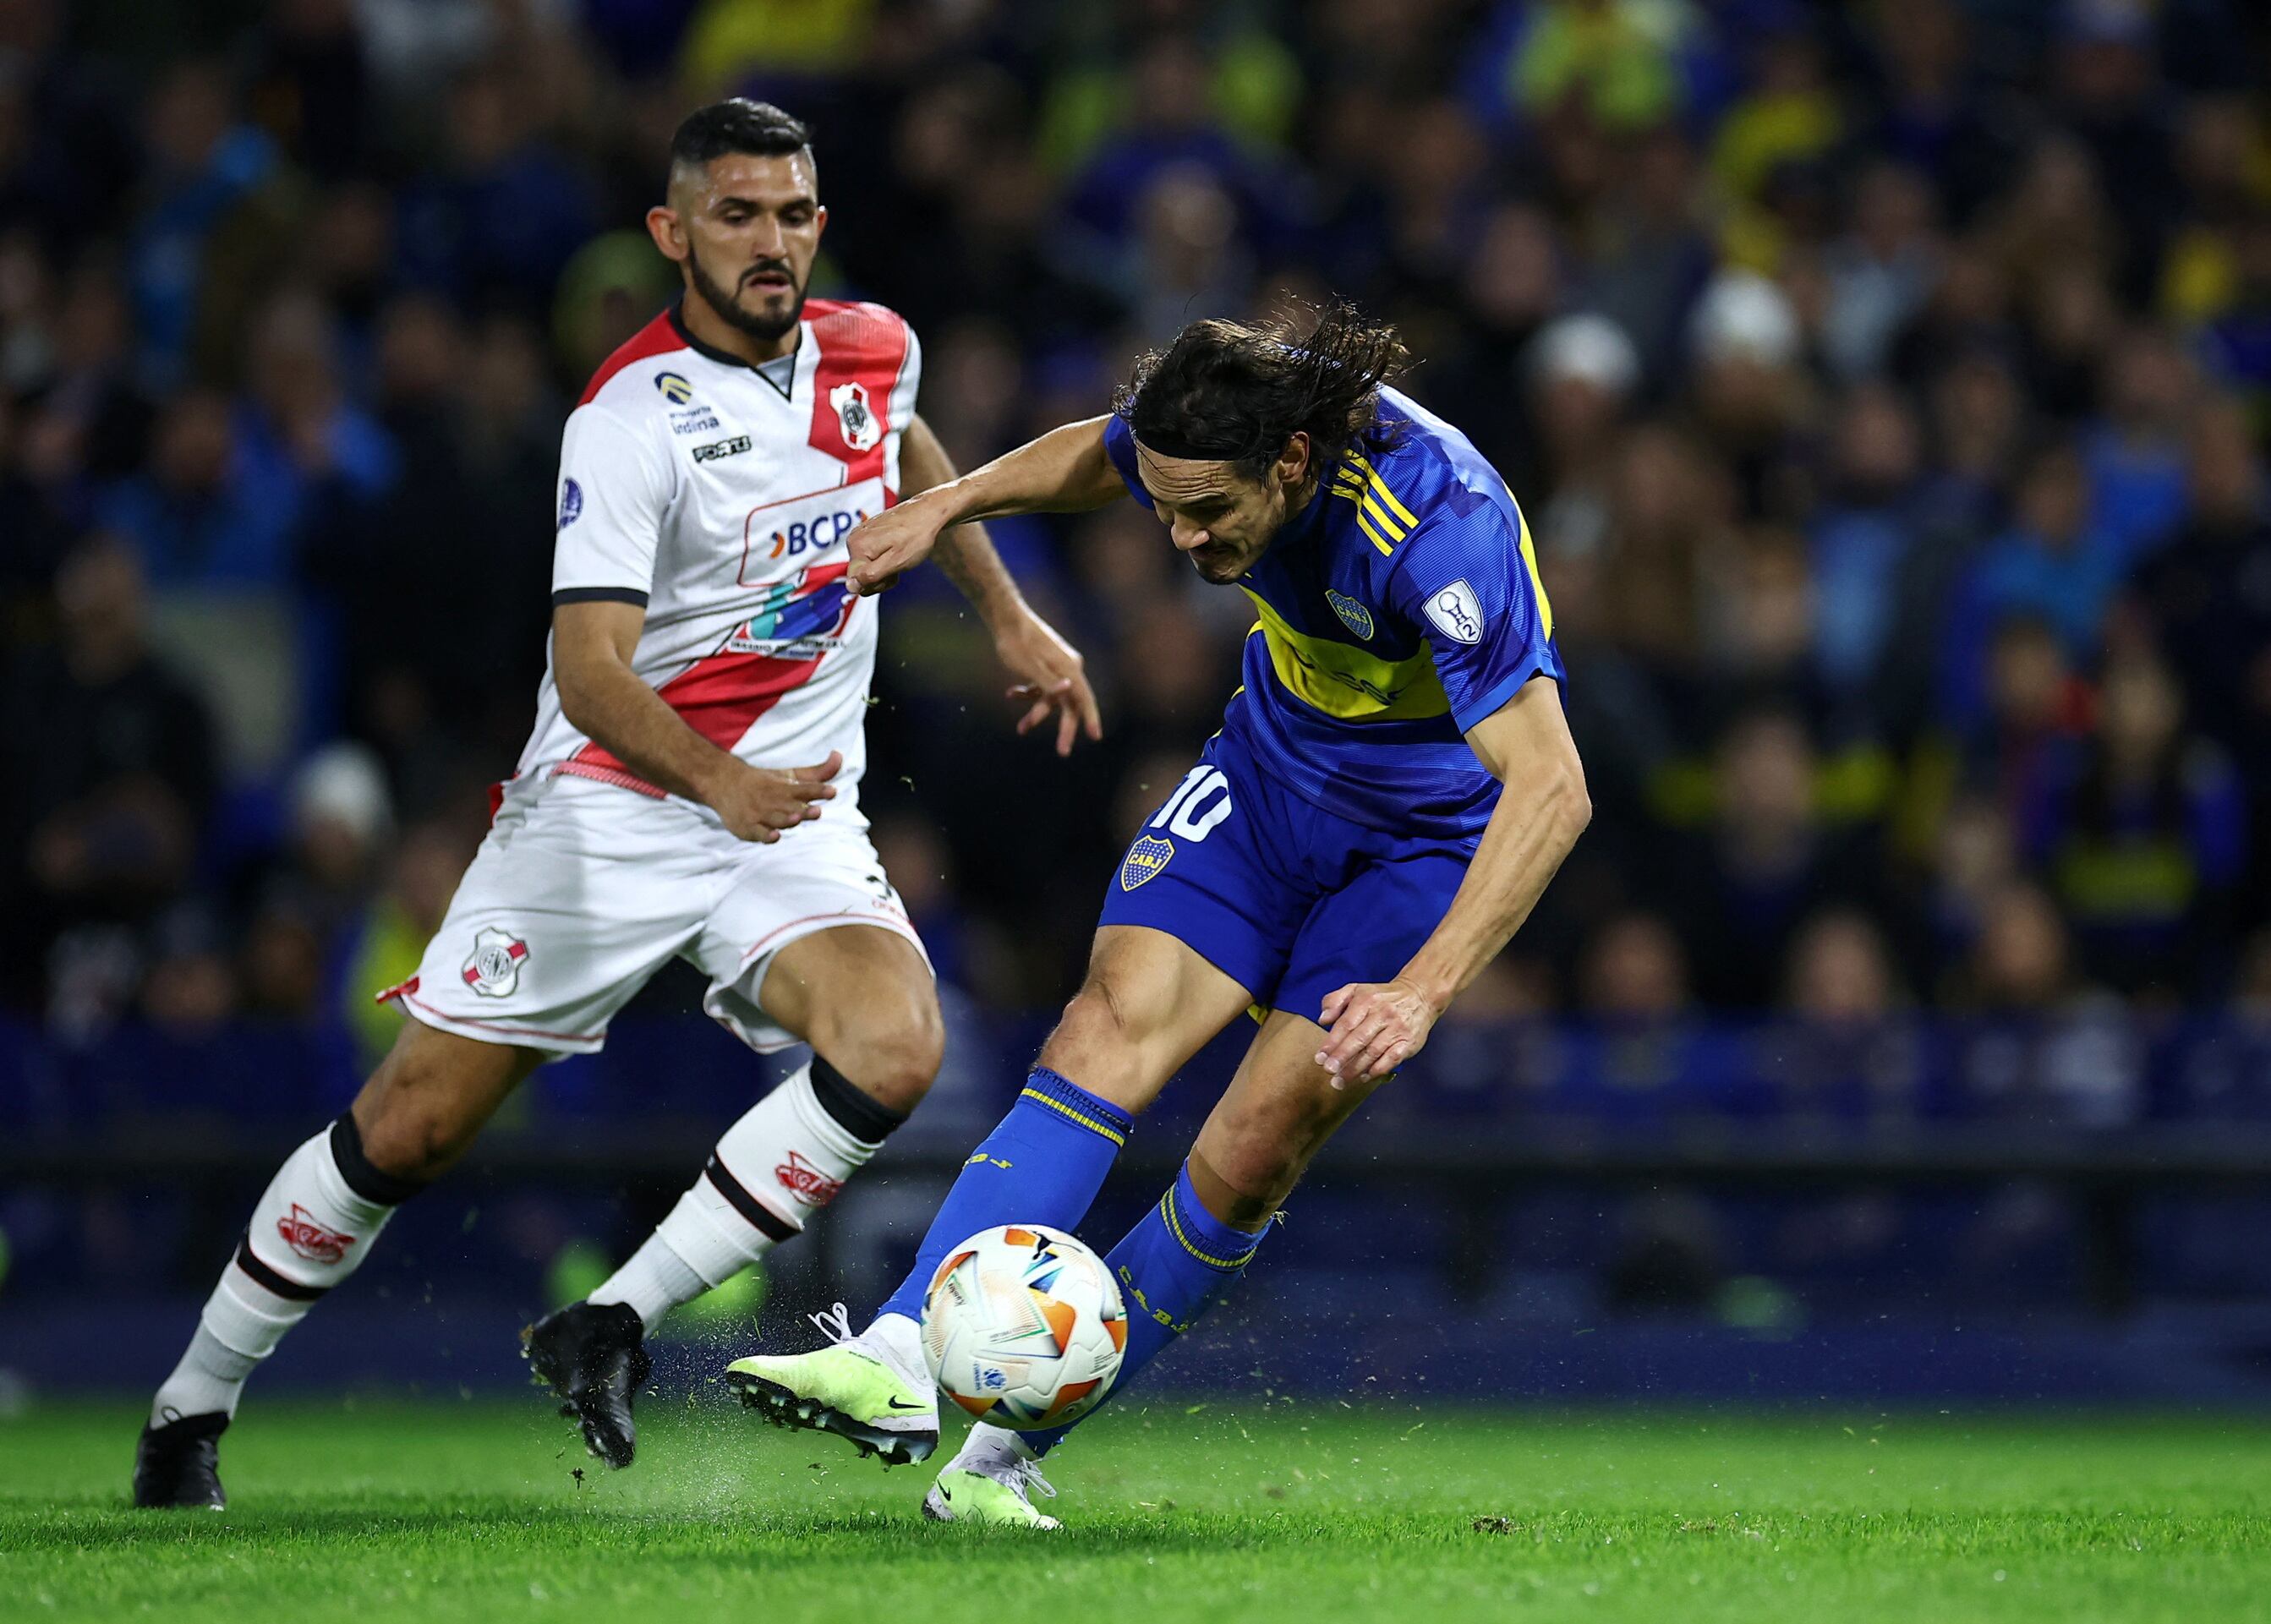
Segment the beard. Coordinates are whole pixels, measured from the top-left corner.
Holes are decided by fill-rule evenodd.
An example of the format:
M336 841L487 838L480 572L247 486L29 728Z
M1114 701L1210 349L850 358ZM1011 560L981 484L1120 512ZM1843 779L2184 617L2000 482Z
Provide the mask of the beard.
M729 290L711 277L696 257L689 257L688 264L693 289L721 320L746 335L768 344L776 343L798 325L806 297L805 287L793 285L793 294L783 315L777 317L753 311L741 305L737 298L738 287ZM777 263L754 267L743 273L745 277L758 270L777 269L788 274L788 266Z

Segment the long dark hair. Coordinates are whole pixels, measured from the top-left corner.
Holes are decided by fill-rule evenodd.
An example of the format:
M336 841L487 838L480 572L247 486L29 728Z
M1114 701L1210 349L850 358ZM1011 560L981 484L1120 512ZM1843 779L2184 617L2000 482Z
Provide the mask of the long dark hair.
M1327 468L1353 445L1383 449L1388 437L1377 424L1379 387L1403 369L1407 353L1393 326L1370 324L1348 303L1337 303L1317 311L1296 306L1257 326L1213 317L1191 323L1165 347L1143 354L1113 406L1140 443L1159 455L1232 463L1247 476L1259 478L1276 461L1295 432L1307 432L1312 444L1311 468Z

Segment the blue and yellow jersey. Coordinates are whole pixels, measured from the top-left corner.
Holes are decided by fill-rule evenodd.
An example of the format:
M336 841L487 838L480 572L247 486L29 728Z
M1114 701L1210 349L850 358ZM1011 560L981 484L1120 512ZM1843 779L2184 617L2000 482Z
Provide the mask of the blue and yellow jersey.
M1531 676L1565 677L1530 532L1506 484L1460 431L1393 389L1381 390L1376 449L1354 449L1329 471L1320 490L1240 582L1259 615L1243 652L1243 685L1228 706L1223 732L1262 768L1323 809L1373 828L1430 838L1478 838L1500 789L1463 738L1465 730L1504 705ZM1122 418L1106 424L1106 448L1133 495L1151 506L1138 475L1134 436Z

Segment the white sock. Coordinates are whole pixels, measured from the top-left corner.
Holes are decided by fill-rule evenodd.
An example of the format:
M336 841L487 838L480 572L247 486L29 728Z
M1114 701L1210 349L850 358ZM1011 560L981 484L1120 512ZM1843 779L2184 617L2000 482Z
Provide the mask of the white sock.
M201 1312L198 1329L177 1367L155 1395L151 1413L153 1426L175 1418L218 1411L234 1415L246 1379L324 1292L354 1272L395 1206L367 1198L350 1187L333 1148L334 1129L327 1129L303 1144L287 1159L257 1203L245 1236Z
M1039 1457L1023 1434L1012 1430L982 1422L973 1425L949 1466L988 1476L999 1476L1010 1470L1014 1464L1033 1462Z
M592 1293L588 1300L594 1304L624 1303L633 1307L643 1322L645 1331L652 1336L672 1308L701 1295L711 1287L671 1247L660 1232L652 1235L616 1272Z
M833 1199L845 1180L867 1162L880 1146L853 1135L821 1104L808 1065L788 1077L726 1131L701 1177L681 1198L648 1241L589 1298L594 1303L623 1302L631 1305L652 1331L669 1309L724 1282L801 1230L809 1215Z
M931 1390L934 1386L921 1345L920 1325L915 1320L902 1314L882 1314L862 1333L860 1339L882 1354L910 1385L919 1390Z
M152 1408L151 1425L158 1427L187 1416L217 1412L234 1416L245 1381L259 1360L227 1347L201 1322L175 1370L162 1386Z

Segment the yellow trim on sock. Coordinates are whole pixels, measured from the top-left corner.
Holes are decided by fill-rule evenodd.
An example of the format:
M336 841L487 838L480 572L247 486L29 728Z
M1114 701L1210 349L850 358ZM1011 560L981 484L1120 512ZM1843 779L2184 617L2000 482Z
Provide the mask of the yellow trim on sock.
M1061 1101L1029 1087L1021 1091L1020 1099L1032 1099L1061 1113L1083 1126L1107 1139L1116 1146L1125 1147L1125 1135Z
M1175 1210L1174 1188L1172 1184L1162 1200L1160 1210L1172 1235L1191 1255L1210 1267L1224 1271L1233 1271L1245 1266L1258 1249L1259 1239L1244 1254L1234 1259L1225 1259L1210 1255L1193 1242L1181 1225Z

